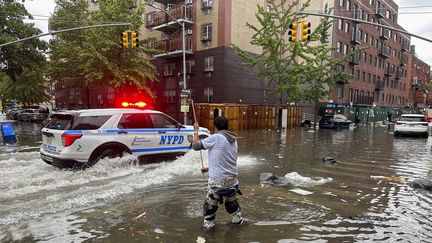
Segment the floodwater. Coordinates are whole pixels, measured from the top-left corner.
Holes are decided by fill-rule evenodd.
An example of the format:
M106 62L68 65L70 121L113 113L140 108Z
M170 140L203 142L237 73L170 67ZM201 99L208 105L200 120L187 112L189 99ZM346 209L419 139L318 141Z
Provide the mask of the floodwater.
M46 164L40 159L37 150L40 143L39 124L16 124L19 143L16 147L2 147L0 158L0 242L282 242L303 241L326 242L360 242L364 241L403 242L428 242L432 237L432 195L430 191L412 189L405 183L414 179L431 177L432 166L431 153L432 138L396 138L383 127L362 127L341 131L291 129L285 132L263 130L239 132L239 178L243 195L239 197L243 214L249 221L247 226L231 226L223 206L219 207L215 231L207 232L202 231L202 202L205 195L206 177L198 172L201 165L200 152L192 151L174 161L145 165L132 164L132 157L102 161L86 171L62 171ZM287 175L292 185L284 187L265 186L260 184L259 177L261 172L270 172L281 177ZM321 159L327 156L335 158L338 162L333 166L323 164ZM208 156L203 152L204 165Z

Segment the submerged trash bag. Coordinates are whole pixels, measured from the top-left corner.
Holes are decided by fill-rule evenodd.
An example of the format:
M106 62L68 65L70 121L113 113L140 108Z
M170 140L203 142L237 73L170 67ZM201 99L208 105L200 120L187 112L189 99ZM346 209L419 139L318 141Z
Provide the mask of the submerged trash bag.
M298 186L313 186L322 185L332 181L334 180L332 178L328 178L318 177L314 178L306 177L302 176L296 172L286 173L285 178L287 179L288 183Z
M432 179L417 179L408 183L409 186L415 189L419 189L432 190Z
M260 180L261 184L275 185L278 186L285 186L289 185L289 184L288 180L284 177L280 177L273 174L273 173L266 172L260 174Z

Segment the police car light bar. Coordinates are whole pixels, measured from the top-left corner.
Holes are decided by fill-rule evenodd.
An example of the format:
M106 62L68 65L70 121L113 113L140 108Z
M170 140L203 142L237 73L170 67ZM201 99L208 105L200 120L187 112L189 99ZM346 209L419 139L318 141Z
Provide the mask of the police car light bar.
M126 107L125 108L129 107L133 107L144 108L147 104L145 102L139 101L141 102L131 103L125 101L121 103L122 107Z

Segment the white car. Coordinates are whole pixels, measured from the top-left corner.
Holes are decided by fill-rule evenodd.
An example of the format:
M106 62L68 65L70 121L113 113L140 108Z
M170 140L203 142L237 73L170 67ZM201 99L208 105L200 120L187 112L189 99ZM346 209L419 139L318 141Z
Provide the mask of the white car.
M428 123L426 119L425 115L419 114L402 114L396 122L394 130L394 136L398 136L402 134L417 135L421 135L427 137L428 135Z
M125 152L139 157L150 155L168 154L173 155L186 153L191 146L193 135L193 126L186 126L179 123L174 119L160 111L123 108L116 109L94 109L53 112L47 124L42 130L42 145L40 149L41 158L47 163L62 168L85 168L93 165L103 158L121 157ZM211 135L208 129L200 127L199 132L200 139Z

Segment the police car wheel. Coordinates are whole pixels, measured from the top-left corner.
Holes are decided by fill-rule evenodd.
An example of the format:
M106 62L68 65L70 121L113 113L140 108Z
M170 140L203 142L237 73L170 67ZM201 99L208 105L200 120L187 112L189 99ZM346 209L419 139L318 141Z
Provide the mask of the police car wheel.
M123 151L116 149L109 148L104 150L94 159L90 161L90 166L92 166L98 162L99 161L106 158L112 159L110 158L122 157L124 152L125 151Z

